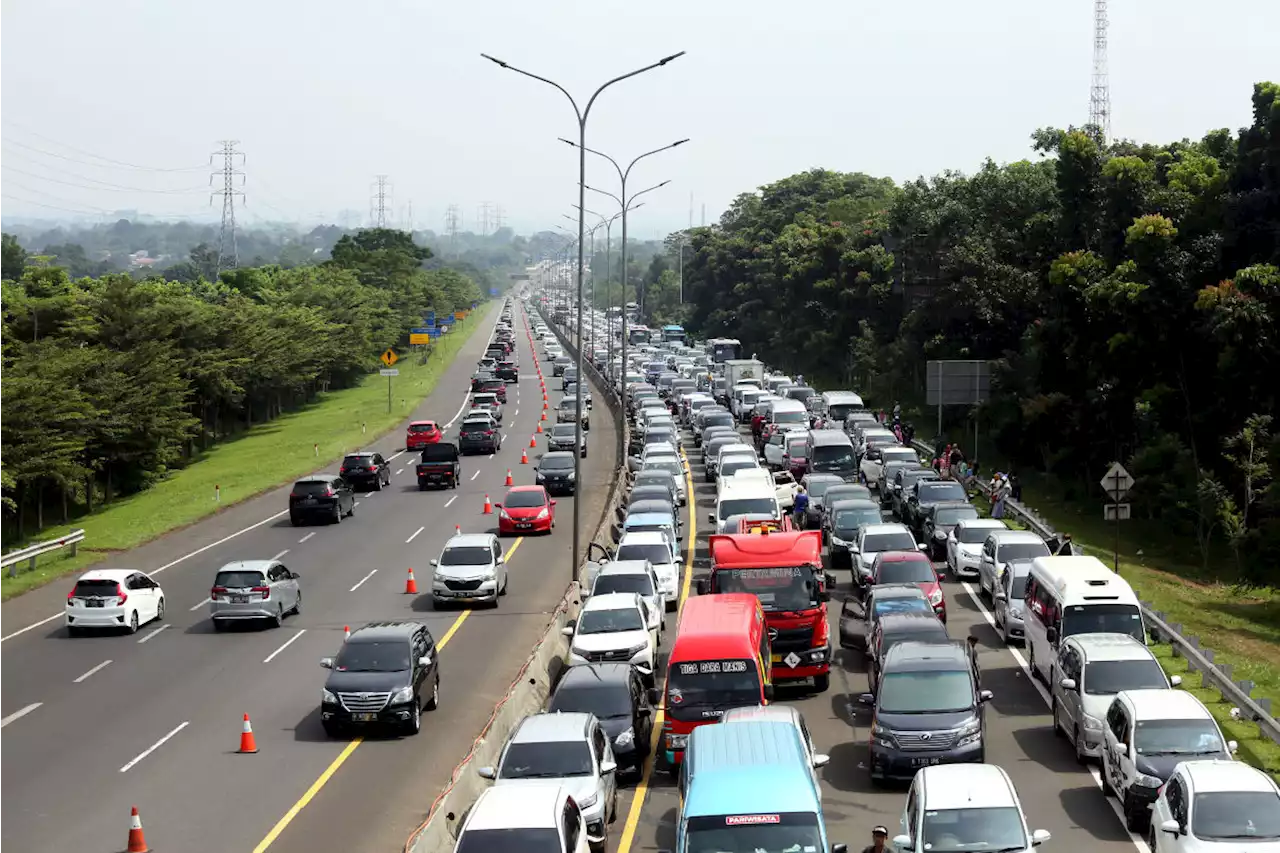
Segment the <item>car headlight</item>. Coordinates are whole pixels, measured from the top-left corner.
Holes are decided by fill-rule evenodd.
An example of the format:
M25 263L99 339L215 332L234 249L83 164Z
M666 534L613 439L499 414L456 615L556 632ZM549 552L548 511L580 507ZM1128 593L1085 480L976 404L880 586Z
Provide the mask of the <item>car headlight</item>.
M948 535L942 530L935 530L933 534L933 539L941 541L945 541Z
M589 809L595 805L598 799L598 792L577 799L577 804L581 810L585 810Z
M833 534L831 538L832 544L844 547L848 547L849 543L846 541Z
M1021 620L1022 618L1022 610L1017 607L1009 607L1008 612L1010 618Z
M981 724L976 718L958 729L956 733L956 747L968 746L981 740L982 733L981 728Z
M1138 787L1151 788L1159 788L1164 784L1163 780L1156 777L1141 773L1136 773L1133 780L1133 785Z
M571 655L574 655L586 659L589 653L577 647L571 646L570 651Z
M1092 716L1084 715L1083 720L1084 728L1088 731L1092 731L1099 732L1103 730L1103 725L1102 721Z
M641 643L626 650L627 655L635 655L640 653L649 648L649 644L647 643Z
M617 747L629 747L634 743L635 737L635 733L633 728L628 728L617 736L614 742Z
M668 748L675 750L676 749L682 749L686 748L688 738L688 734L670 734L668 737Z
M569 471L567 475L567 479L576 479L576 472L572 471Z
M390 705L401 705L413 699L413 686L411 683L409 686L399 688L391 698Z
M334 693L326 689L322 688L322 704L338 704L338 699Z
M929 594L929 600L932 606L937 606L943 602L943 594L941 590L935 590Z
M873 739L878 745L888 748L896 748L897 744L893 733L879 725L875 724L872 728L871 735Z

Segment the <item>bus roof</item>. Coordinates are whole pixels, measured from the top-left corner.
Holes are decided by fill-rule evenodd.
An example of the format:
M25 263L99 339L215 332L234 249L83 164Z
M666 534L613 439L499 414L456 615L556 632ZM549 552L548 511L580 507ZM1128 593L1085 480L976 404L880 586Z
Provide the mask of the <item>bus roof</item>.
M730 725L706 725L693 730L687 755L692 756L691 775L684 803L684 814L688 817L817 811L819 806L808 758L798 736L796 727L788 723L744 722Z
M667 324L662 327L664 331L669 330L675 331L676 330L683 331L683 327L678 324Z
M821 566L822 535L819 530L789 532L763 532L759 534L718 534L710 536L709 549L713 568L779 568L799 566Z
M733 593L689 597L681 611L675 639L668 662L716 658L725 659L733 658L750 659L759 654L758 641L754 635L763 630L763 612L757 596L747 593Z

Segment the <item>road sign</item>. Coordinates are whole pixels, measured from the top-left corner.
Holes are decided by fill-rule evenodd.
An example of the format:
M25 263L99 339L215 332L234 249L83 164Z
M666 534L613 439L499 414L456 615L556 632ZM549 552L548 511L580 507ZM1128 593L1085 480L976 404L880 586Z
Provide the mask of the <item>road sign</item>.
M465 319L467 312L463 311L458 311L454 313L454 318L455 322L459 322Z
M1114 462L1100 482L1106 494L1116 503L1120 502L1134 485L1136 481L1119 462Z
M492 297L496 297L500 294L500 290L497 288L489 288L489 295Z
M388 368L392 367L400 359L392 348L389 348L381 354L380 359Z
M424 321L424 326L433 327L436 325L436 313L433 308L425 314Z
M426 345L430 343L432 329L428 327L416 327L410 329L410 345Z
M398 376L399 374L398 369L380 369L380 375L389 377Z
M1127 503L1112 503L1104 505L1104 520L1109 521L1122 521L1131 519L1131 504Z

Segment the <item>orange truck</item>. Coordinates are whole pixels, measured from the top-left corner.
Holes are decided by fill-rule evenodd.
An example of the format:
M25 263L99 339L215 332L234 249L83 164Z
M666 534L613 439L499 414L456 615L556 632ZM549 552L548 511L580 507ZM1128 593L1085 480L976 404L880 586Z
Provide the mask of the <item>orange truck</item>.
M820 531L770 532L766 530L755 534L718 534L710 537L711 572L709 577L698 581L698 594L748 593L757 596L764 611L770 640L774 682L811 680L818 692L829 688L832 650L827 619L828 585L830 579L823 569L821 560L822 536Z

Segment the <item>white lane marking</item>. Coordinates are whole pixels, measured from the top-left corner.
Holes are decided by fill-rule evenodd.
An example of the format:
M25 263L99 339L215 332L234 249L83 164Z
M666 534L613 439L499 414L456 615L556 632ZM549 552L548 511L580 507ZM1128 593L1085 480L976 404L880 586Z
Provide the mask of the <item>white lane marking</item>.
M270 559L273 561L278 560L286 554L289 553L289 549L285 549L275 555Z
M299 540L299 544L304 543L316 535L316 531L312 531L304 536Z
M386 457L387 461L392 461L407 452L407 448L406 450L401 450L390 456Z
M189 721L184 721L150 747L141 753L129 762L119 769L119 773L125 773L189 725Z
M393 476L398 476L403 473L404 469L405 468L402 468L395 471Z
M462 415L463 411L467 409L471 400L472 392L468 391L464 397L461 405L453 417L445 424L444 429L447 430L452 427L455 421Z
M32 712L42 706L43 703L37 702L29 705L7 716L0 720L0 729Z
M369 492L362 495L362 498L367 498L371 497L373 493Z
M1016 647L1006 646L1006 649L1014 659L1031 685L1035 688L1047 707L1052 708L1052 700L1047 688L1032 676L1029 662ZM977 606L984 619L992 629L998 631L993 615L981 598L979 592L970 582L962 581L958 583ZM1127 827L1120 802L1104 795L1104 799L1123 827ZM1151 853L1151 849L1142 837L1132 832L1128 832L1129 838L1139 853ZM1102 780L1099 766L1089 763L1086 768L1098 788L1102 791Z
M141 644L147 642L159 634L171 627L172 626L167 624L159 627L144 637L139 639L137 643Z
M479 473L479 469L473 473L473 474L469 480L473 481L477 478Z
M190 613L200 609L206 604L211 603L211 597L207 597L189 609Z
M109 659L92 668L77 678L73 680L73 683L81 683L86 680L112 663L112 660Z
M455 495L448 500L444 506L446 508L448 507L457 500L457 496Z
M358 506L360 505L360 501L356 501L353 503L353 507Z
M293 636L274 651L263 660L263 664L268 663L283 651L291 644L298 639L301 635L305 633L306 629L299 629Z
M520 409L519 411L518 407L515 411L514 415L517 417L518 417Z
M373 576L378 570L374 569L352 587L350 588L349 592L354 592Z
M424 531L425 527L420 527L405 540L406 544L410 543L420 534Z

